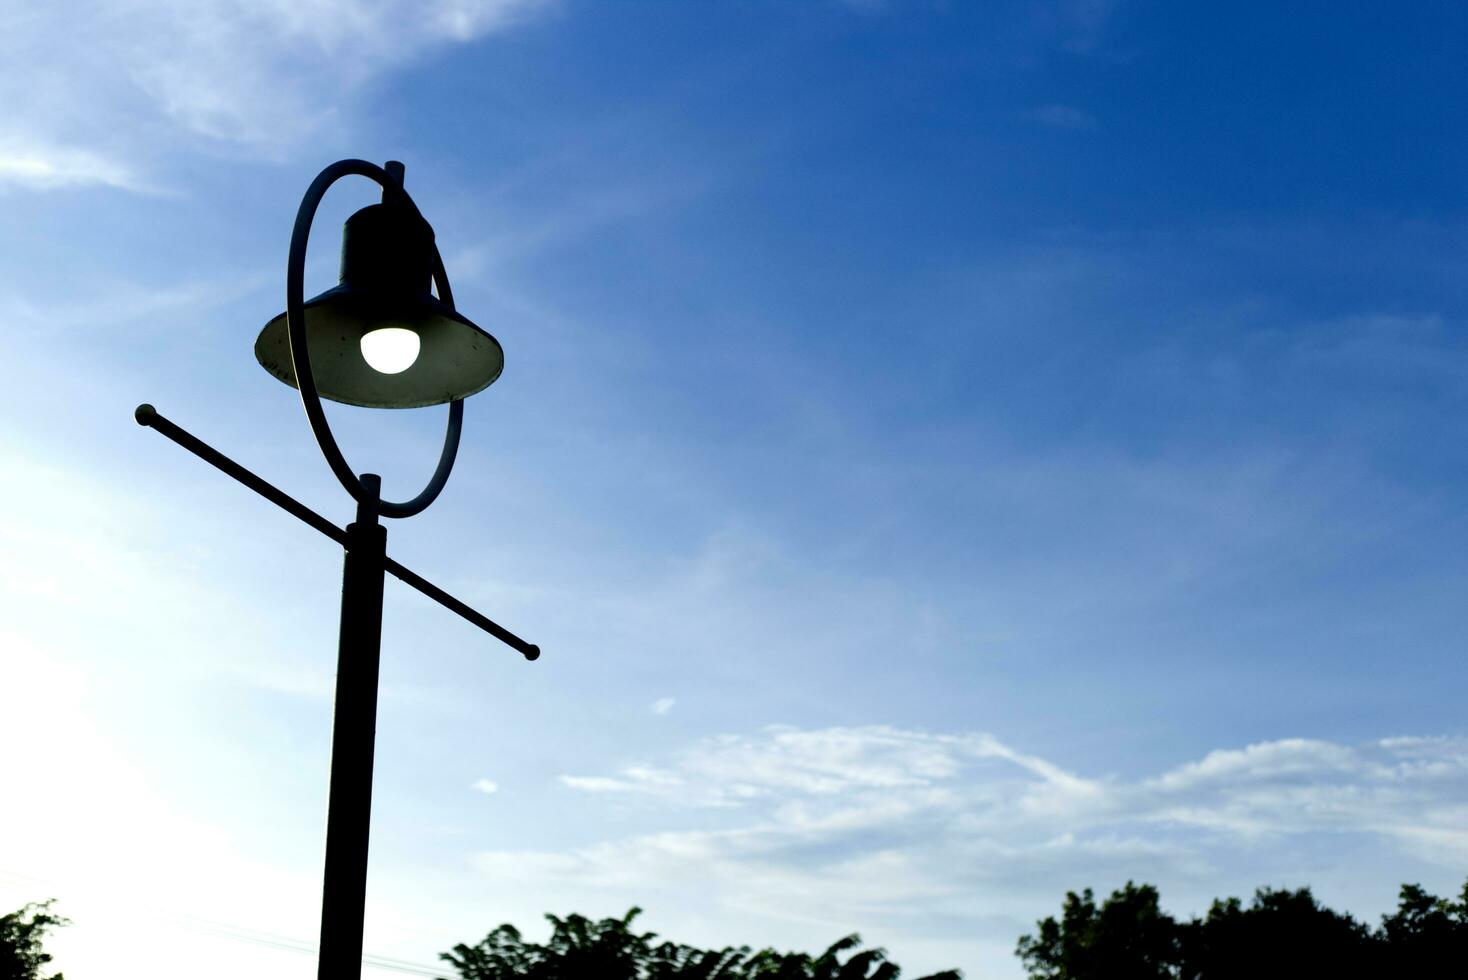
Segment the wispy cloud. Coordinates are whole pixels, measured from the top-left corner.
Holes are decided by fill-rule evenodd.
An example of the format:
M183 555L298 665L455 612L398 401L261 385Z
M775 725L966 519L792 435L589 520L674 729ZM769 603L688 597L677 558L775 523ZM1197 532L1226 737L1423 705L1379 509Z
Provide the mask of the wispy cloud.
M548 0L381 0L368 4L331 0L302 4L229 0L173 0L144 4L113 0L84 4L62 0L8 15L0 50L8 69L0 83L0 98L9 110L0 128L0 183L34 189L92 184L137 190L147 183L138 177L161 152L221 143L264 157L279 154L307 134L344 123L363 84L437 46L472 41L524 21L550 6Z
M499 785L495 782L486 778L481 778L476 780L470 785L470 789L485 795L491 795L499 792Z
M694 879L716 905L813 915L817 921L882 923L897 931L913 916L978 921L986 916L1025 915L1057 900L1066 888L1114 884L1130 876L1217 889L1234 880L1223 869L1246 869L1245 890L1310 862L1303 856L1367 838L1386 853L1450 870L1468 857L1468 737L1391 738L1360 745L1291 738L1222 750L1158 773L1133 777L1081 775L982 733L934 733L878 726L808 730L777 725L753 734L706 738L658 764L629 766L612 775L561 776L568 790L646 804L661 813L686 813L664 830L557 852L491 852L475 857L479 868L516 879L535 877L557 888L658 895Z
M134 191L147 191L147 187L138 180L127 166L88 150L49 147L41 143L13 141L0 145L0 188L10 185L26 189L45 190L86 185L99 185Z
M1215 751L1198 760L1149 777L1132 780L1077 775L1052 762L1016 750L987 733L935 734L877 726L812 730L773 725L754 736L722 736L699 742L665 766L628 766L615 777L562 777L568 787L656 796L660 804L724 805L767 810L770 830L787 824L807 827L834 813L849 827L853 813L871 812L873 823L883 823L894 801L904 801L903 810L946 810L969 830L1048 841L1059 835L1135 831L1146 824L1221 829L1245 836L1353 832L1380 834L1401 841L1418 841L1422 831L1455 831L1462 791L1468 788L1468 738L1393 738L1357 747L1306 739L1286 739ZM1439 857L1446 861L1468 857L1468 831L1446 837Z
M1029 118L1043 126L1056 129L1084 131L1097 129L1097 121L1093 115L1073 106L1053 102L1039 107L1029 112Z
M0 317L15 326L38 331L88 333L125 324L141 332L167 330L177 316L199 316L244 297L273 281L272 273L253 270L236 270L232 275L181 283L147 283L125 280L85 284L63 298L39 297L23 283L0 282Z
M1068 48L1077 52L1091 52L1101 44L1105 32L1117 9L1121 4L1121 0L1047 0L1042 5L1048 16L1053 18Z
M670 697L664 697L657 700L649 707L653 714L658 715L665 715L669 714L675 705L677 699Z

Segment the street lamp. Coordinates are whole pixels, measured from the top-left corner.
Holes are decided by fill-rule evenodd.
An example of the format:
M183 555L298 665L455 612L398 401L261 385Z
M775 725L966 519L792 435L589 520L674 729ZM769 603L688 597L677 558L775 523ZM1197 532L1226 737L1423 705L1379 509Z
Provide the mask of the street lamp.
M287 264L286 310L267 323L255 343L255 356L268 373L298 389L310 426L330 468L356 503L356 519L343 530L143 404L134 412L138 423L156 430L344 546L345 554L331 759L318 980L353 980L360 978L384 576L387 571L534 660L541 651L385 555L386 530L378 518L405 518L423 511L442 491L456 458L463 418L462 400L494 383L503 369L503 350L493 337L457 312L432 229L403 187L404 165L344 159L325 168L308 188L297 213ZM382 500L379 475L354 472L339 449L322 408L321 399L376 408L409 408L448 403L448 424L438 466L418 496L399 502ZM344 226L340 284L308 301L303 299L304 262L310 228L320 202L332 184L346 175L362 175L382 185L382 202L353 213Z

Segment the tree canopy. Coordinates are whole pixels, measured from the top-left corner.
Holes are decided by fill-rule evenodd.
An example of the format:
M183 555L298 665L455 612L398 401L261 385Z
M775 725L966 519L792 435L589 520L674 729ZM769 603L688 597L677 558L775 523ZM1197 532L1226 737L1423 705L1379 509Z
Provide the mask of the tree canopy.
M1066 895L1059 920L1051 916L1037 923L1037 933L1020 937L1016 950L1032 980L1296 980L1317 976L1343 980L1387 977L1432 978L1456 975L1468 959L1468 883L1458 901L1436 898L1414 883L1401 887L1398 909L1375 929L1320 904L1309 890L1258 889L1248 906L1236 898L1214 901L1206 916L1179 923L1161 909L1156 887L1129 882L1098 905L1091 890Z
M461 944L439 957L453 966L461 980L609 980L899 980L901 969L879 948L860 950L861 940L855 933L840 940L819 955L763 949L756 951L744 946L707 949L658 940L655 933L634 931L633 922L642 910L634 907L623 916L594 922L581 915L547 916L553 931L546 943L528 942L513 925L502 924L474 946ZM960 980L960 973L952 969L918 980Z
M1066 894L1059 917L1040 919L1035 933L1021 936L1015 949L1031 980L1307 980L1316 976L1338 980L1376 980L1383 977L1430 980L1462 974L1468 959L1468 882L1456 899L1438 898L1415 883L1401 886L1397 908L1374 928L1318 903L1310 889L1258 889L1247 905L1235 897L1213 901L1206 915L1179 922L1163 910L1156 887L1129 882L1098 903L1091 889ZM846 935L819 954L736 947L709 949L666 941L633 927L642 910L634 907L621 917L594 921L582 915L546 915L553 929L544 944L526 940L515 926L504 923L473 945L461 944L440 956L463 980L900 980L901 970L881 948L862 949L859 934ZM48 931L70 923L51 912L52 901L29 904L0 918L0 980L63 980L62 974L42 974L52 957L42 947ZM962 980L959 970L946 970L916 980Z
M69 924L67 920L51 913L51 901L29 904L14 912L0 917L0 980L64 980L60 972L46 979L42 973L43 967L52 960L52 956L44 951L42 944L46 933L52 928Z

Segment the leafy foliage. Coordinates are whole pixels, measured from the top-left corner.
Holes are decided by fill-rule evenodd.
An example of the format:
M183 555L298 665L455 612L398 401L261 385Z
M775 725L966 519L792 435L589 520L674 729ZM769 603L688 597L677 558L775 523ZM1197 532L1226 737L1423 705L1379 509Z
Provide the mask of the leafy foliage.
M641 910L635 907L620 919L609 918L594 922L575 913L564 918L548 914L553 933L544 944L528 942L512 924L501 925L474 946L461 944L439 957L453 966L461 980L752 980L899 980L900 970L881 949L858 951L861 940L855 933L840 940L818 956L767 949L756 951L744 947L709 950L668 942L654 944L655 933L634 931L632 923ZM958 971L946 971L920 980L961 980Z
M1185 924L1187 956L1181 960L1183 977L1213 978L1222 977L1292 978L1313 975L1336 977L1375 976L1384 951L1379 940L1366 925L1318 904L1308 888L1295 891L1260 889L1246 908L1236 899L1214 902L1205 921Z
M46 932L52 928L69 924L68 920L50 913L51 901L29 904L14 912L0 917L0 980L44 980L41 970L53 958L41 948ZM64 980L61 973L50 976L49 980Z
M1050 917L1039 923L1039 937L1023 936L1016 951L1030 971L1032 980L1106 980L1123 977L1138 980L1172 980L1182 940L1176 923L1160 909L1158 892L1153 886L1129 883L1115 892L1098 908L1091 890L1067 893L1060 922Z
M1458 972L1468 960L1468 881L1455 902L1434 897L1416 884L1405 884L1400 891L1398 909L1392 916L1384 917L1380 934L1392 951L1393 974L1405 978L1443 976L1452 975L1444 966L1452 964Z
M1098 906L1091 891L1067 894L1059 920L1049 917L1037 923L1037 934L1021 936L1016 949L1032 980L1287 980L1316 976L1342 980L1386 977L1431 978L1458 975L1468 958L1468 884L1458 902L1433 897L1417 885L1403 885L1397 911L1374 930L1348 916L1320 905L1308 888L1292 890L1259 889L1247 907L1236 897L1214 902L1205 918L1179 923L1161 910L1156 888L1129 882Z

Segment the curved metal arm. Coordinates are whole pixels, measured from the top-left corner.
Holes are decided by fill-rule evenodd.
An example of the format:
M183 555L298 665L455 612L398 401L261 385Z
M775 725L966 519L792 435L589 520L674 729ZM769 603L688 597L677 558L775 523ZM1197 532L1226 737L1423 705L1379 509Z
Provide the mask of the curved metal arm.
M311 368L304 312L304 265L310 229L321 200L332 184L346 175L361 175L378 183L386 193L420 213L402 185L402 165L390 163L387 170L365 160L345 159L326 167L313 181L302 200L293 229L287 268L286 309L290 354L297 386L310 426L330 468L354 500L361 502L368 492L345 459L329 427ZM382 517L401 518L412 516L427 508L442 491L455 461L462 428L463 407L460 399L451 400L443 448L436 470L421 493L406 502L381 501L378 507ZM433 255L433 279L440 300L453 309L452 291L436 243Z

